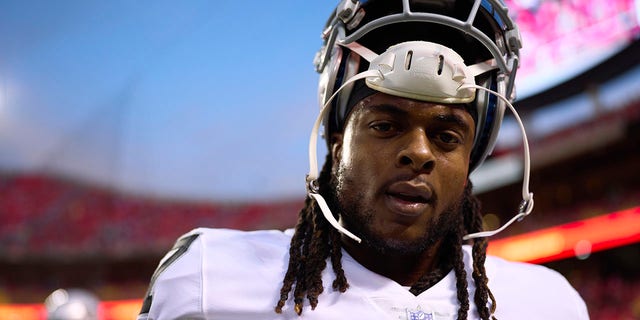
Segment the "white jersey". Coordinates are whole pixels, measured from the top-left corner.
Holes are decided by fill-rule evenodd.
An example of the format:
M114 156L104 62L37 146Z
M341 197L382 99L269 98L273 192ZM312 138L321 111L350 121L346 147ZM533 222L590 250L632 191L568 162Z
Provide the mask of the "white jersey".
M458 306L455 274L451 272L437 284L416 297L397 282L367 270L344 251L342 263L349 286L345 293L335 292L330 286L335 276L329 262L323 273L324 292L320 295L317 307L312 311L306 300L301 317L294 312L291 299L285 304L282 314L275 313L274 309L279 298L283 277L287 267L289 246L293 231L256 231L248 232L224 229L211 229L199 228L178 239L175 248L165 256L153 277L139 320L184 319L420 319L428 320L456 319ZM499 319L536 319L589 319L586 307L580 296L560 274L543 266L505 261L499 258L488 256L485 265L489 280L489 287L496 298L497 306L495 316ZM473 301L474 283L470 277L470 246L464 246L464 258L467 268L470 303L469 320L478 318Z

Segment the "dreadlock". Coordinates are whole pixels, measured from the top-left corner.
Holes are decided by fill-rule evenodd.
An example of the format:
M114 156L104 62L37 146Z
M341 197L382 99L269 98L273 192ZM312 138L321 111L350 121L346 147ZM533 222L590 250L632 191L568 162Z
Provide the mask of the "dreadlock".
M299 213L298 221L291 241L289 263L280 292L280 298L274 310L280 314L293 289L294 310L298 315L302 314L305 296L313 310L317 305L319 295L324 291L321 273L325 269L329 256L335 275L332 288L344 293L349 286L341 264L342 252L340 233L331 226L324 218L319 207L313 199L307 196L304 206ZM472 184L468 180L462 198L461 209L462 215L458 215L455 222L458 227L447 234L441 245L442 249L438 265L433 271L427 272L409 289L415 296L428 289L444 278L452 268L456 277L457 298L459 302L458 320L466 319L470 308L467 287L467 274L463 259L462 238L465 234L482 231L482 220L480 203L476 197L472 195ZM484 320L495 319L492 315L496 307L495 299L488 287L488 280L484 266L486 257L487 239L481 238L472 240L473 270L472 274L475 284L474 302L478 311L480 318ZM328 194L330 186L332 159L329 153L318 179L321 194ZM491 299L490 308L487 304Z
M324 218L316 202L307 195L304 206L300 212L294 234L292 238L289 252L290 256L288 268L283 280L283 285L280 292L280 298L275 308L276 313L280 313L291 291L295 286L293 295L295 312L300 315L302 311L305 293L313 311L317 305L319 295L324 291L321 275L326 266L326 259L331 255L331 261L336 277L332 285L333 289L342 292L346 291L348 285L341 262L342 255L340 235ZM318 179L321 194L327 194L330 183L332 161L329 153Z

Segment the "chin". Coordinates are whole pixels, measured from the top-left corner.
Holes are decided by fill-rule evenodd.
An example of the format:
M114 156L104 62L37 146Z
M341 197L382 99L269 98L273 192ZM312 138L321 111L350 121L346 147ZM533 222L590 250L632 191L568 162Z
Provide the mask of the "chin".
M429 232L425 230L422 234L409 236L405 234L396 235L386 234L377 234L374 232L365 232L364 234L363 241L364 245L368 246L375 251L381 254L388 255L415 255L423 252L435 244L440 239L437 239Z

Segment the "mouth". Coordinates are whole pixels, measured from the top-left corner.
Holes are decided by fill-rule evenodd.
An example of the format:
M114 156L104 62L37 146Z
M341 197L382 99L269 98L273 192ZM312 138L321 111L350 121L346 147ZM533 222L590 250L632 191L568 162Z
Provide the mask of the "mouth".
M393 212L402 216L417 217L434 204L434 196L431 188L427 184L407 182L398 182L391 185L385 194L385 200L387 205L391 210Z

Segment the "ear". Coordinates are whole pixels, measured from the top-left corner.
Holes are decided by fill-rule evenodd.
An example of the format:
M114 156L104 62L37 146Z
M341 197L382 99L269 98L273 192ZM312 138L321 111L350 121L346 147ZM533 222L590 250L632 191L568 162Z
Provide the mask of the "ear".
M344 136L343 133L334 133L331 137L331 154L333 161L334 164L339 163L341 159L342 155L343 139Z

